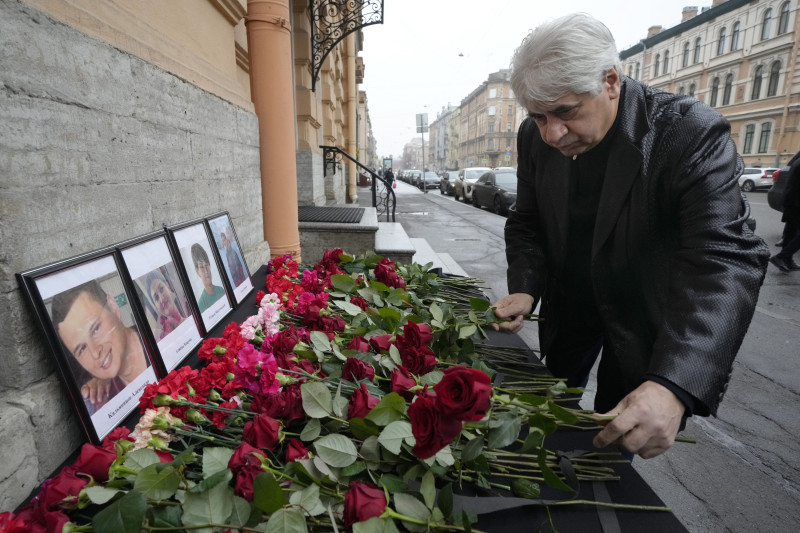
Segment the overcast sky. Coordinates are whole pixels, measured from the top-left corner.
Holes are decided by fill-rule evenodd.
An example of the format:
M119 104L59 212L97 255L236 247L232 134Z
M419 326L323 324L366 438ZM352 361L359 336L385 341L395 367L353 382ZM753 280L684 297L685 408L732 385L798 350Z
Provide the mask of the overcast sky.
M489 73L508 67L513 52L528 32L543 21L575 12L587 12L605 23L614 35L619 50L624 50L646 37L649 26L661 25L665 29L680 23L683 8L687 6L711 6L711 0L698 3L684 0L384 0L384 23L364 27L364 82L361 87L367 94L370 115L379 156L393 155L397 159L408 141L417 136L415 118L417 113L427 113L430 124L446 104L459 105L460 101L487 79Z

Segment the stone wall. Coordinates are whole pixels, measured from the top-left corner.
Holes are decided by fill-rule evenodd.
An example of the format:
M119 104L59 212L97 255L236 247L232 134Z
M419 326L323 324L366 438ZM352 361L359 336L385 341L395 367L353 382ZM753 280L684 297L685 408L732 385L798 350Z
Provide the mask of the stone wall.
M17 286L15 273L99 248L173 224L223 210L229 210L251 271L269 259L269 248L263 240L257 119L255 115L143 61L56 21L18 0L0 0L0 225L0 336L3 346L0 369L0 511L13 509L73 451L85 440L48 351Z

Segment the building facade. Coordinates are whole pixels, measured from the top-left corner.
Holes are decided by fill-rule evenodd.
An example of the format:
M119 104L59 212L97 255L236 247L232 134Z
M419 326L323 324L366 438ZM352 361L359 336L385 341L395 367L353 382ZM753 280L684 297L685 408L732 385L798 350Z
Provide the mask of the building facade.
M782 167L800 147L800 73L798 69L797 47L800 24L797 0L715 0L711 6L701 9L685 7L681 23L671 28L653 27L640 43L620 52L623 73L658 89L692 96L714 107L730 122L732 137L747 167Z

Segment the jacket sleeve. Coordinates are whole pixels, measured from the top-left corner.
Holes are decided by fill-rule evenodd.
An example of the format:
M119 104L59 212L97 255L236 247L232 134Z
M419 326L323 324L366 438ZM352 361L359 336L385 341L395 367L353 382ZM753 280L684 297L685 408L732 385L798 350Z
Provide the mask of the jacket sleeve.
M535 184L535 166L533 162L533 148L534 136L538 134L536 125L532 118L526 118L521 125L517 137L518 167L517 173L518 181L516 208L510 211L505 227L506 256L508 265L507 278L509 294L526 293L534 297L534 308L538 302L544 289L546 274L544 250L544 236L540 221Z
M672 232L675 243L668 260L668 290L663 323L658 331L648 372L666 378L699 400L696 411L700 415L715 414L729 380L733 362L752 318L765 274L769 252L763 241L752 232L746 222L750 215L749 205L739 190L737 180L742 171L742 162L730 137L728 122L705 106L695 104L682 118L674 123L663 139L664 150L655 149L665 162L666 197L671 208L676 210Z

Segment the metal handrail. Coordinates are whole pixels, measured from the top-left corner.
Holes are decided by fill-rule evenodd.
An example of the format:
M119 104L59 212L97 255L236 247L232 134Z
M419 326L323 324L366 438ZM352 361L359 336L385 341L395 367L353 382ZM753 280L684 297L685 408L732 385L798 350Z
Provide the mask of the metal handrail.
M320 145L323 150L324 164L323 176L327 177L329 165L331 169L331 174L335 174L337 165L345 157L354 163L360 168L367 172L371 177L372 206L376 208L378 217L385 213L387 221L395 222L396 198L392 185L394 185L384 178L352 157L347 153L339 148L334 146ZM378 183L382 186L380 191L378 191Z

